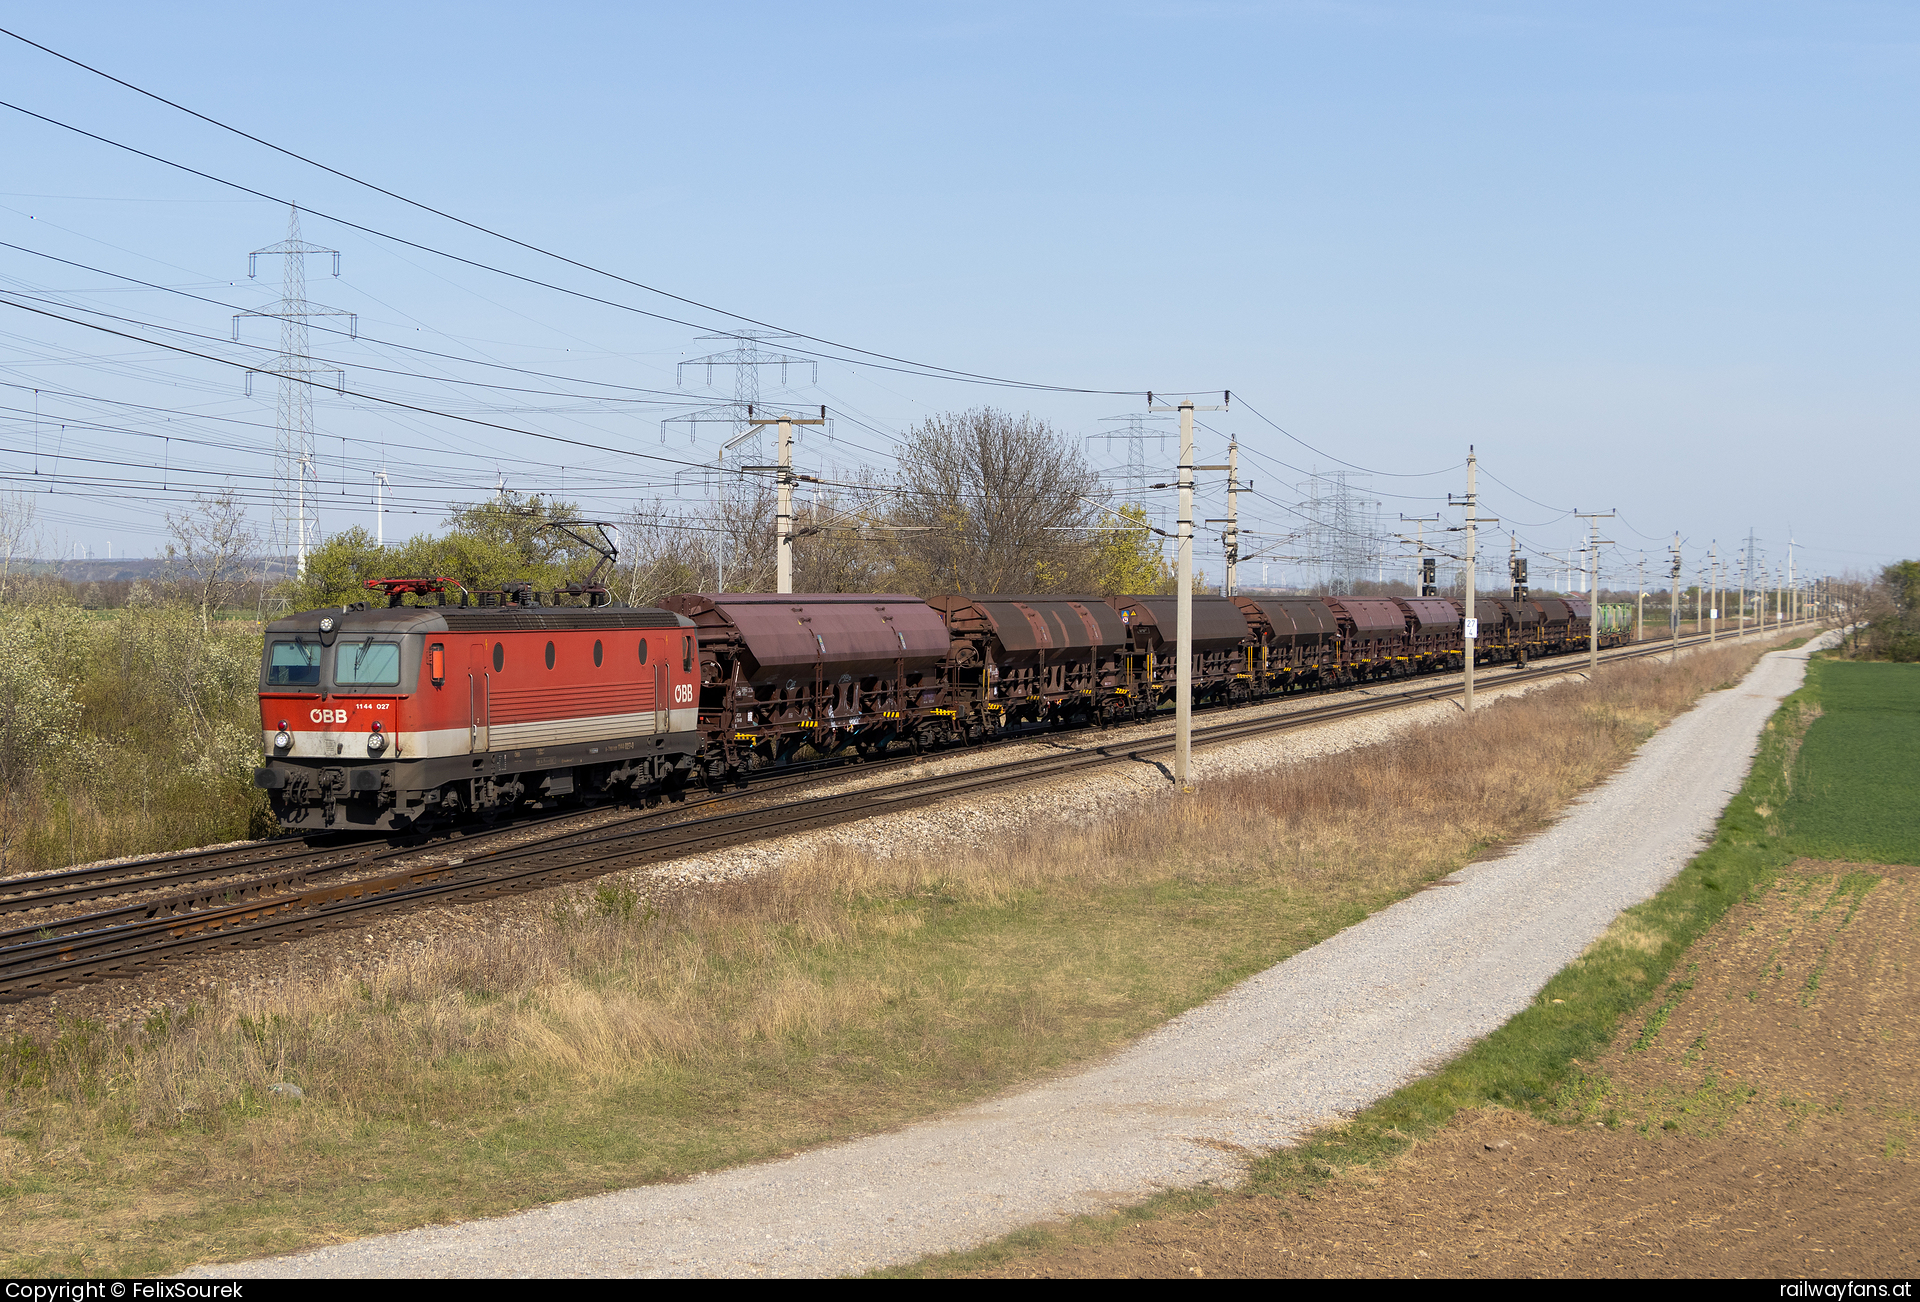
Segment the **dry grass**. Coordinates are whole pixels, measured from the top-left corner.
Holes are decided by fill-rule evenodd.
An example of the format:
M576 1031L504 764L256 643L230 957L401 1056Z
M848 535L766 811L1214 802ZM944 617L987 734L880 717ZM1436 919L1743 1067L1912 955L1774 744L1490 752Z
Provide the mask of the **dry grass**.
M13 1270L147 1270L484 1212L709 1168L903 1120L1090 1058L1460 866L1489 845L1535 830L1701 693L1737 679L1761 648L1749 646L1609 669L1596 680L1536 692L1379 746L1217 784L1095 828L1055 830L992 847L877 860L843 845L787 869L661 907L619 876L557 895L549 918L531 931L440 941L363 978L343 977L223 994L177 1018L114 1031L77 1025L53 1042L17 1040L0 1052L0 1204L13 1208L1 1237ZM306 1091L303 1105L268 1091L282 1081Z

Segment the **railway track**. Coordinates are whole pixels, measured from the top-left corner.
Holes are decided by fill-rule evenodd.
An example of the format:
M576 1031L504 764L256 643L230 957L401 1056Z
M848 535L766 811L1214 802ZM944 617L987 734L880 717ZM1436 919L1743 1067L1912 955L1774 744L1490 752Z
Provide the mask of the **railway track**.
M0 1001L15 1001L113 977L133 977L191 953L261 946L364 920L371 914L513 894L768 838L809 831L955 798L1072 776L1118 763L1153 763L1174 750L1171 735L1091 746L849 792L762 803L782 790L813 785L837 765L823 764L758 780L746 791L702 795L579 828L579 811L405 845L273 843L0 882L0 915L188 883L195 888L0 931ZM1340 701L1276 716L1216 723L1193 729L1193 745L1213 745L1461 696L1458 681L1422 689ZM1566 657L1555 663L1491 674L1488 687L1581 673L1585 662ZM1673 642L1616 647L1602 655L1609 662L1666 654ZM864 763L850 772L859 776L925 762L917 755ZM540 826L563 821L576 826L541 836ZM1707 637L1680 639L1681 647L1705 645Z
M48 930L63 931L143 912L174 912L226 896L253 896L268 888L287 889L323 876L339 875L395 858L446 851L483 854L486 843L522 837L547 824L577 823L597 811L577 808L494 826L469 826L430 836L410 838L370 837L343 833L287 838L209 850L197 850L0 880L0 919L99 900L139 895L150 897L134 903L77 915L48 916L49 920L10 929L0 928L0 947L17 937ZM751 794L758 795L806 784L848 769L848 760L829 760L793 767L755 779ZM621 822L670 817L715 801L736 798L738 793L689 792L682 799L619 816ZM864 771L916 762L916 756L864 761ZM174 895L154 894L187 887L199 888Z

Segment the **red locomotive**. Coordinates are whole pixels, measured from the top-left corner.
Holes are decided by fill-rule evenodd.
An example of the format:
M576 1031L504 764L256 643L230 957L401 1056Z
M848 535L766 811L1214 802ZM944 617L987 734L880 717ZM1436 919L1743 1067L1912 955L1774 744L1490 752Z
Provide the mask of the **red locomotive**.
M539 604L528 585L471 595L450 579L388 579L367 584L387 597L384 607L365 602L290 616L267 625L260 703L266 766L256 771L256 784L267 789L281 823L290 829L387 830L508 811L528 802L544 805L575 795L615 795L682 784L692 772L703 743L696 727L699 670L692 622L659 609Z

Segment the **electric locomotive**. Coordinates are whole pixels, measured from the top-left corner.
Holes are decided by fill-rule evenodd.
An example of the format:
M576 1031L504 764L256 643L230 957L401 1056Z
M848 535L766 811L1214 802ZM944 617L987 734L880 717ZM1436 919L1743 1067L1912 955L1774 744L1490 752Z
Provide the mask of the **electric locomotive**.
M693 621L667 611L607 604L604 589L571 588L585 605L545 604L527 583L474 595L449 578L401 578L368 581L387 601L307 611L267 625L259 691L265 764L254 772L282 826L290 830L389 831L601 797L621 797L680 787L694 773L703 742L697 728L700 669Z

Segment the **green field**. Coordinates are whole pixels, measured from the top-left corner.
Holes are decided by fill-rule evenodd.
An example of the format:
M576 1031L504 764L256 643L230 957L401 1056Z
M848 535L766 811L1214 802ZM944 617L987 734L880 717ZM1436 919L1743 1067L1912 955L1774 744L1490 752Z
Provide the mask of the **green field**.
M1779 813L1787 849L1811 858L1866 862L1920 864L1920 665L1815 659L1809 666L1808 693L1822 712L1808 730L1793 769L1792 794Z

